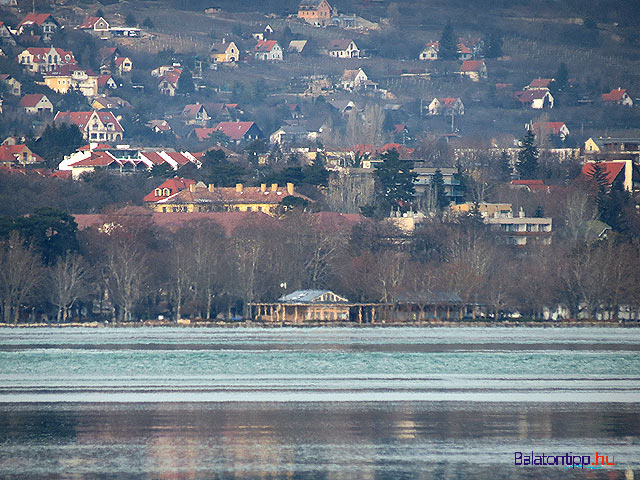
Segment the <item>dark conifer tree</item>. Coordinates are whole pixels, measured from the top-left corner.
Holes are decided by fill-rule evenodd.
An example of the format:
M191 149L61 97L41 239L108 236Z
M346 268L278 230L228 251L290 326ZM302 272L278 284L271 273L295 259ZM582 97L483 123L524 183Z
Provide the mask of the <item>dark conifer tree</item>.
M457 49L457 39L454 32L453 28L450 22L447 22L442 34L439 44L438 58L444 60L455 60L458 58Z
M536 177L538 166L538 150L535 144L535 135L530 129L525 135L521 142L521 148L518 154L518 158L517 169L521 179L532 179Z

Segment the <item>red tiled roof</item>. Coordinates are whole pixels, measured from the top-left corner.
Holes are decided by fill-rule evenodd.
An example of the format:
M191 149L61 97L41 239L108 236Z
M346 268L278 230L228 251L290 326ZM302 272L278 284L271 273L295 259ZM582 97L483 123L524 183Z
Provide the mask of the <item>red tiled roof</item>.
M115 126L113 131L123 133L124 131L122 127L112 112L106 111L97 111L93 110L88 112L58 112L54 118L54 122L57 121L72 123L78 126L81 130L85 129L89 120L95 112L97 115L104 124L111 123Z
M556 135L560 133L560 129L566 124L563 122L534 122L532 126L534 131L539 131L542 129L549 131Z
M123 64L125 60L128 60L128 57L120 57L120 56L115 58L114 62L117 67L119 67Z
M403 132L406 127L406 125L404 124L398 124L394 125L394 132L398 134Z
M106 144L102 144L98 143L97 144L93 144L93 148L92 149L92 144L88 144L84 146L77 149L79 151L96 151L100 150L111 149L112 147Z
M182 72L182 70L178 69L176 69L172 71L167 71L161 78L160 76L160 81L165 80L175 85L177 85L177 83L179 79Z
M183 110L182 115L187 117L194 118L201 109L204 108L202 104L198 103L194 104L190 104L185 106Z
M84 159L78 161L70 165L72 167L105 167L117 161L112 155L107 152L97 151L92 151L90 156Z
M255 124L254 122L221 122L213 129L220 131L233 140L242 140L244 136Z
M98 87L101 88L105 86L109 80L113 78L112 75L99 75L98 78L97 83L98 81Z
M426 47L434 47L435 49L439 49L439 41L431 41L426 44Z
M160 165L164 163L166 163L166 159L165 159L157 152L142 152L141 155L142 156L149 160L149 161L155 165Z
M96 17L88 16L83 23L77 28L82 29L91 29L94 27L95 23L99 21L101 17Z
M60 48L50 47L28 47L26 49L33 58L33 63L45 63L47 59L47 56L51 50L53 48L60 58L61 63L77 63L71 51L66 51Z
M18 28L26 24L34 23L40 26L50 18L50 16L53 21L53 17L49 14L43 13L42 14L28 13L19 24Z
M270 52L277 43L277 41L273 40L259 40L254 48L254 52Z
M613 183L625 166L625 162L606 161L599 164L603 167L606 174L607 181L610 186ZM588 162L583 165L581 174L586 178L591 179L594 173L594 162Z
M472 54L472 52L467 46L462 43L459 43L457 46L458 52L462 54Z
M207 139L214 132L218 130L215 128L196 128L194 131L199 141L201 142Z
M289 196L286 186L279 185L275 192L269 187L263 192L260 187L249 187L243 186L240 192L234 187L227 187L215 188L214 191L209 191L207 187L197 187L195 193L185 189L165 199L158 201L158 205L180 203L196 203L251 204L279 204L285 197ZM308 198L294 191L293 196L299 197L308 200Z
M197 183L195 180L176 177L168 179L157 187L151 192L144 197L143 202L155 202L161 199L163 199L180 191L189 188L189 185ZM164 189L168 188L170 191L169 195L156 195L156 189Z
M618 102L622 100L626 92L626 89L617 88L619 89L614 89L612 90L608 93L602 94L602 100L605 101L611 101Z
M537 78L532 81L528 86L530 88L548 88L553 79L545 78Z
M467 60L465 61L464 61L460 69L461 72L479 72L484 64L484 60Z
M514 186L518 186L528 188L531 192L544 191L549 191L550 187L544 184L542 180L511 180L510 185Z
M454 98L449 97L445 98L442 98L438 99L440 102L446 106L451 106L456 103L457 99L458 98Z
M20 102L20 106L23 107L35 107L43 98L47 98L42 94L27 94L22 97L22 98Z
M0 145L0 162L12 162L17 160L17 156L23 153L24 150L29 148L24 145L18 144L20 145ZM36 159L37 162L43 162L44 160L38 155L32 152L31 152Z

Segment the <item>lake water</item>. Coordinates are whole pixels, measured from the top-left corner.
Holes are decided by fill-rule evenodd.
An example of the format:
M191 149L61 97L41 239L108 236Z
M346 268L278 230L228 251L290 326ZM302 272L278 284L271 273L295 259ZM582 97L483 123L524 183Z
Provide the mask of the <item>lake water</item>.
M640 329L586 328L453 328L181 329L159 328L121 329L0 329L0 478L198 478L395 478L472 479L559 478L620 479L640 478ZM609 465L576 467L515 465L516 455L581 456L607 455Z

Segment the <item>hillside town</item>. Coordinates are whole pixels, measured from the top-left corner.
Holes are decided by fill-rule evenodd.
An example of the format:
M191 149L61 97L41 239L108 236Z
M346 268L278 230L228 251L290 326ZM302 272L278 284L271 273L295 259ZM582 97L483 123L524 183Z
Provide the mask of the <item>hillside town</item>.
M268 2L247 12L224 2L139 1L5 1L0 2L0 304L3 322L140 321L208 321L406 323L450 321L565 321L632 322L640 318L640 85L637 29L615 18L569 17L538 32L533 22L480 16L477 23L412 10L411 4L381 0Z

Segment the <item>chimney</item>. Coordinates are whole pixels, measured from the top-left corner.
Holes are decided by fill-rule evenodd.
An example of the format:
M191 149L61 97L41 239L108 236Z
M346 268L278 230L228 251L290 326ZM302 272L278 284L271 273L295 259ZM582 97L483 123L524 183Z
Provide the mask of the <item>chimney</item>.
M237 183L235 188L237 193L242 193L243 189L243 184L241 183Z
M208 191L210 192L214 192L215 188L214 184L209 184L208 187Z
M272 191L275 192L278 190L278 184L276 183L272 183L271 188Z
M189 187L189 191L193 193L194 192L196 191L196 185L194 184L190 184Z
M260 186L260 191L264 193L265 191L266 193L266 184L264 183L263 182Z
M519 212L519 218L523 218L525 217L525 213L522 207L520 207Z
M289 195L293 195L294 193L294 184L292 183L287 183L287 191Z

